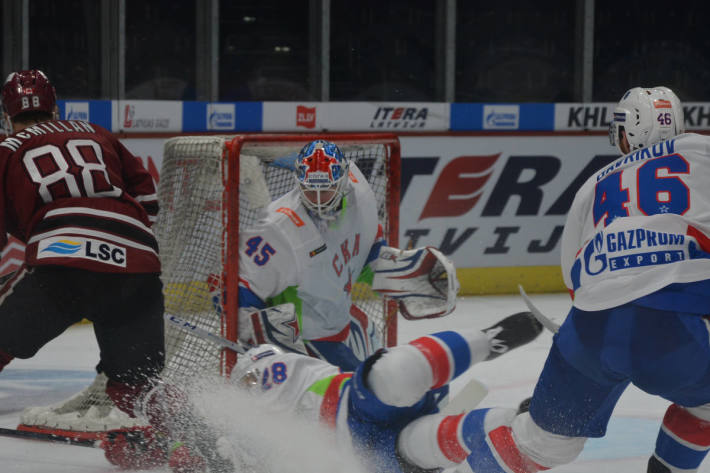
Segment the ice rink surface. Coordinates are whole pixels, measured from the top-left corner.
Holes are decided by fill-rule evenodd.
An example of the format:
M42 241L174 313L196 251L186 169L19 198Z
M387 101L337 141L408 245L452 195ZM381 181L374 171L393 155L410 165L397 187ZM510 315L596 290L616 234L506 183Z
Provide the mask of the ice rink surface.
M98 351L90 325L74 326L45 347L32 360L14 360L0 375L0 427L15 428L23 407L44 405L64 399L87 385L93 380ZM668 403L630 387L618 403L605 438L588 440L584 451L575 463L552 470L561 473L597 473L602 470L610 473L645 472L647 459L653 449L657 430ZM546 332L533 343L504 355L493 361L477 364L452 385L453 396L470 377L475 377L488 387L489 393L479 406L515 406L531 394L551 342L551 334ZM104 460L102 450L35 441L0 437L0 473L99 473L121 471ZM412 322L400 320L399 339L403 343L425 333L468 326L486 328L505 316L526 309L520 296L483 296L461 298L454 313L441 319ZM561 321L571 304L566 294L532 294L531 299L546 314ZM289 461L293 473L314 472L295 461ZM699 472L710 473L710 459ZM286 468L278 473L287 473L290 468ZM167 469L150 471L162 473Z

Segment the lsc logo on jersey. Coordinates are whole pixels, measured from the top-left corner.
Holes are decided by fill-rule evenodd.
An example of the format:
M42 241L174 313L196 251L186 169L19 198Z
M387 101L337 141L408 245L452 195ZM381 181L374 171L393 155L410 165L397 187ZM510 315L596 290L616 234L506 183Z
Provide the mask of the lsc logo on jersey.
M126 248L105 242L105 241L92 239L59 237L52 237L40 241L38 245L37 259L62 257L67 258L75 258L86 259L121 267L126 267Z

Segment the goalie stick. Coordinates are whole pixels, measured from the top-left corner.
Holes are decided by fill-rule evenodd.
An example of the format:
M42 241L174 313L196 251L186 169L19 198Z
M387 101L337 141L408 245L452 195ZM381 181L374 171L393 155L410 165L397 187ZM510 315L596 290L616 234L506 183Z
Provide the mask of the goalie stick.
M530 311L535 317L542 325L553 333L557 333L561 325L546 316L533 304L531 299L528 296L521 285L518 285L519 291L526 305Z
M236 342L227 339L209 331L199 327L174 315L166 313L164 315L165 320L172 324L172 325L188 332L199 338L211 341L223 347L234 351L239 354L244 354L246 351L245 347Z

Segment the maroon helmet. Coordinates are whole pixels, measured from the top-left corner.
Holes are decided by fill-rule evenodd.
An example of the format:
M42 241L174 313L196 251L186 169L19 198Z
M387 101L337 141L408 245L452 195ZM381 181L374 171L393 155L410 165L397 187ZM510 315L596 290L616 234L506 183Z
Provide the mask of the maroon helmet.
M56 95L55 90L44 73L36 69L11 73L7 78L2 89L2 100L5 110L8 114L12 118L21 113L31 111L41 111L53 114L56 102Z

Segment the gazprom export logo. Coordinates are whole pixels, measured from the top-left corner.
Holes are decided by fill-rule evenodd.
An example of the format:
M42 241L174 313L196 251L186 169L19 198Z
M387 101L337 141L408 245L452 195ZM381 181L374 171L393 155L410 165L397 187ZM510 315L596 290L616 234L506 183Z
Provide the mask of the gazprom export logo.
M126 248L100 240L73 237L69 238L65 237L52 237L41 240L38 244L37 253L37 259L56 258L75 258L91 260L98 262L126 268Z
M686 259L684 246L686 241L686 235L659 231L643 228L632 228L619 231L604 230L595 234L594 238L588 242L575 261L570 271L570 276L575 290L580 287L584 276L583 272L588 276L595 276L605 271L616 271L647 266L668 264Z
M75 120L90 121L89 106L89 102L65 102L65 120Z
M208 103L206 112L207 122L206 126L208 130L234 130L236 119L235 104L231 103Z
M519 105L484 105L483 110L483 129L498 129L515 130L519 128L519 115L520 117Z

